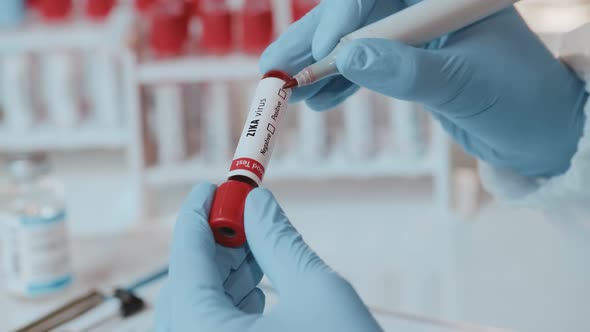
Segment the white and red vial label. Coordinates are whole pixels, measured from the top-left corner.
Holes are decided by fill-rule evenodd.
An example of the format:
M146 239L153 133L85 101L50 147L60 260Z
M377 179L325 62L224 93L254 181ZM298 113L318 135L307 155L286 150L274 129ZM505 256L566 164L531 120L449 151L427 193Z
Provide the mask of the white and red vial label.
M291 89L282 89L285 81L281 79L272 77L268 77L261 80L258 86L250 109L249 114L231 165L228 177L240 175L245 176L253 180L260 186L267 166L271 158L273 149L277 139L280 129L280 125L288 106L288 102L291 95Z

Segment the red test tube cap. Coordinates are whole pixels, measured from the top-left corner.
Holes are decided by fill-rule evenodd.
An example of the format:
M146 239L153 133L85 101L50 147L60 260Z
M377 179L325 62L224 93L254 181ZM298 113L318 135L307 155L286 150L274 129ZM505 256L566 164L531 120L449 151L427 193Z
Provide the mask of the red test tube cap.
M117 0L86 0L86 15L90 18L94 20L101 20L107 17L115 6Z
M213 232L216 242L224 246L235 248L243 246L246 242L246 238L244 226L244 211L246 199L249 193L254 188L249 184L244 182L233 180L229 180L218 187L215 194L212 205L209 218L209 224Z
M70 14L72 10L72 0L38 0L33 3L43 18L48 21L60 21L66 19Z
M172 13L160 12L162 13L156 13L152 18L149 34L149 38L150 46L157 56L176 56L181 54L188 38L188 21L184 12Z

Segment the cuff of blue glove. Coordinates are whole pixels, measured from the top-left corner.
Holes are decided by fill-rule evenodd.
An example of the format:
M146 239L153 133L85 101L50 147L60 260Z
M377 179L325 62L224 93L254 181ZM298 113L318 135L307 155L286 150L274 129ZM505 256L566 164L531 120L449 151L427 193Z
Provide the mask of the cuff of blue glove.
M590 101L588 101L584 109L586 116L586 122L584 128L584 133L578 144L578 150L572 159L570 169L563 174L547 180L529 178L504 169L497 169L480 161L480 174L484 188L499 200L514 205L542 210L550 214L559 215L560 219L567 218L571 220L585 221L588 223L584 227L590 229L590 171ZM590 84L586 85L586 90L590 92Z

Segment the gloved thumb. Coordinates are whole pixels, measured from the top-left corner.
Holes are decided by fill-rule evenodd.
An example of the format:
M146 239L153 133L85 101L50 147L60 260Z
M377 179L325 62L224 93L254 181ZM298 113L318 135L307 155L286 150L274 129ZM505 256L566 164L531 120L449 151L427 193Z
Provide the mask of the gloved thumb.
M251 251L262 269L269 278L278 291L289 289L293 284L319 273L331 271L317 255L304 241L302 237L292 225L270 191L258 187L250 193L247 199L244 214L245 231Z
M381 39L359 39L344 45L337 58L337 66L341 74L356 84L377 92L394 98L419 102L429 106L439 107L451 103L458 104L449 106L461 108L465 101L461 98L468 95L470 91L465 91L472 80L473 71L469 70L469 66L462 56L439 50L430 50L412 47L399 42Z

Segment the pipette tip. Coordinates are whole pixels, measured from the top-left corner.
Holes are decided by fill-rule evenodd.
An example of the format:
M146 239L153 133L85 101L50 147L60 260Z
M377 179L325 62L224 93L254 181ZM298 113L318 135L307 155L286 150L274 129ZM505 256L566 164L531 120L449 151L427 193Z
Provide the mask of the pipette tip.
M293 88L298 86L298 81L296 79L292 79L286 83L285 84L283 87L283 89L288 89Z

